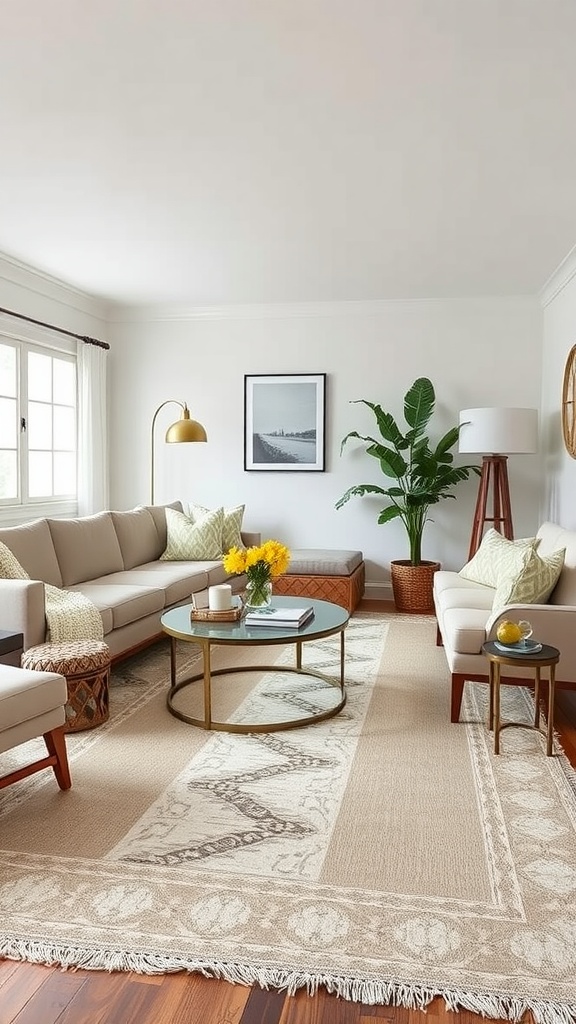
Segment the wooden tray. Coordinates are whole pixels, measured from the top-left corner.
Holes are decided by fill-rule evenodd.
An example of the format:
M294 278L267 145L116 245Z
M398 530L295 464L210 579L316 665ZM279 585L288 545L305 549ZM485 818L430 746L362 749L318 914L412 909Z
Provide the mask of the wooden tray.
M243 613L243 609L241 604L230 609L222 610L211 610L207 608L201 609L191 609L190 616L191 621L211 621L216 622L239 621Z

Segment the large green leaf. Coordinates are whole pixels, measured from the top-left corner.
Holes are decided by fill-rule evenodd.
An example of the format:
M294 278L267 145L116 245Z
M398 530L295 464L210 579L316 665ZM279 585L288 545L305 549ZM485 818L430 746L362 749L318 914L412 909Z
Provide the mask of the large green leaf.
M435 402L435 393L431 380L423 377L416 380L406 394L404 400L404 414L406 421L411 427L416 428L419 433L426 427L433 413Z
M378 524L383 524L397 518L402 517L402 511L397 505L391 505L381 511L378 517Z
M393 416L389 413L385 413L382 409L380 405L364 400L358 400L352 404L363 404L370 408L375 415L379 431L384 440L385 440L397 448L403 448L407 447L407 443Z
M354 485L347 490L336 503L335 507L338 509L342 507L351 497L357 496L361 497L367 494L379 494L387 497L387 491L377 485L369 484L362 484L360 485Z

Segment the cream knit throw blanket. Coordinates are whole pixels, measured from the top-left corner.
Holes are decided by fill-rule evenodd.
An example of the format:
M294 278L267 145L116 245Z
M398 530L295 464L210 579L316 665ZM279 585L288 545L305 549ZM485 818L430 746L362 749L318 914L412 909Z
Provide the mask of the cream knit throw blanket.
M57 643L71 640L90 639L102 640L103 636L102 618L96 606L86 597L80 593L63 590L49 584L45 584L45 611L47 623L47 632L46 641ZM0 542L0 578L29 579L30 577L7 546Z

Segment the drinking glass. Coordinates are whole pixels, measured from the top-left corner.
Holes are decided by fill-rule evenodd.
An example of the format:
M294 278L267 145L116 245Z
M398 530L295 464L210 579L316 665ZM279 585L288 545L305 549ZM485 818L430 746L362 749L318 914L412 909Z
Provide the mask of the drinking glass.
M519 620L518 625L521 631L521 643L526 647L527 643L533 632L533 628L530 622L526 620Z

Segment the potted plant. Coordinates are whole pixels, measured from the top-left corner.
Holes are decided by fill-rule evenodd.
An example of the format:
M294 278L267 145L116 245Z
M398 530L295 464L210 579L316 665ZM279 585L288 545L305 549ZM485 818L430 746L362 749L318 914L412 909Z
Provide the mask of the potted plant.
M352 437L367 443L366 454L378 459L383 475L394 482L384 487L369 483L351 486L335 504L338 510L352 497L378 493L388 500L378 517L378 524L384 524L399 518L405 527L409 543L409 559L392 560L391 577L395 603L399 611L433 612L432 586L433 575L441 564L422 560L422 538L430 507L445 498L454 497L451 492L455 485L469 478L472 472L480 474L480 467L471 465L454 466L452 450L458 441L460 426L451 427L434 446L426 432L435 408L435 392L431 381L425 377L417 378L404 397L404 418L408 428L404 434L391 413L385 412L380 405L364 400L356 400L372 410L381 436L380 440L351 431L342 440L341 452Z

